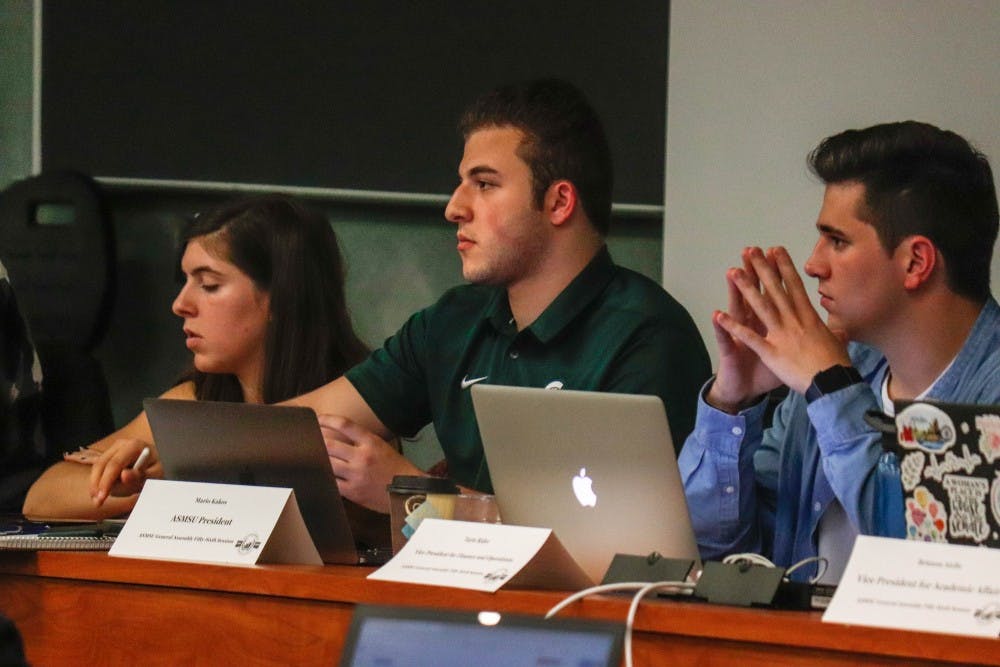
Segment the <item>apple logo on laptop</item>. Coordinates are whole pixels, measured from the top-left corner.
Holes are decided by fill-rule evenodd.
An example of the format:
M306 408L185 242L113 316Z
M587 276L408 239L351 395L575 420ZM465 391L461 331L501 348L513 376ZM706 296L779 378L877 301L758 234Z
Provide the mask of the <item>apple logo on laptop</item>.
M596 507L597 497L592 488L592 479L586 475L586 468L581 468L580 473L572 479L572 484L573 492L581 506L588 507Z

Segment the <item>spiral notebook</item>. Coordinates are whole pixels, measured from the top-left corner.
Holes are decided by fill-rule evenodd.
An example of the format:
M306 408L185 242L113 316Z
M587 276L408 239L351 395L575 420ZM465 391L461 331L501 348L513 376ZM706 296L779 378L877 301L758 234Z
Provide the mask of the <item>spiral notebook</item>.
M22 519L4 518L0 528L0 550L38 551L43 550L81 550L106 551L110 549L124 521L109 520L93 523L88 522L80 523L53 524Z

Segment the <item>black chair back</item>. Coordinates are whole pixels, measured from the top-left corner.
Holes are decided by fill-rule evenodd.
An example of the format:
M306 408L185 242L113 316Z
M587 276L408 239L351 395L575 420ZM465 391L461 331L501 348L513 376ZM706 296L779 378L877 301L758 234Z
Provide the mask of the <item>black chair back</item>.
M101 189L92 178L74 171L48 172L13 183L0 194L0 257L10 276L10 281L34 341L43 372L42 425L50 460L58 456L58 452L88 444L114 430L106 379L98 361L90 354L106 332L115 293L116 260L113 227Z
M115 282L115 249L113 229L103 196L96 181L78 172L63 171L42 174L16 182L0 194L0 256L11 277L11 282L37 343L63 343L89 351L100 341L105 332L114 298Z

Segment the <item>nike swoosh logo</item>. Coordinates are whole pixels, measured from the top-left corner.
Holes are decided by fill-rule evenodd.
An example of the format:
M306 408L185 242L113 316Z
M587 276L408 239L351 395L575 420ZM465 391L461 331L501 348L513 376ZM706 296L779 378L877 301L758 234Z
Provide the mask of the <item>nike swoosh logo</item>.
M488 376L484 376L477 378L469 379L468 376L465 376L460 383L461 389L466 389L471 386L488 378Z

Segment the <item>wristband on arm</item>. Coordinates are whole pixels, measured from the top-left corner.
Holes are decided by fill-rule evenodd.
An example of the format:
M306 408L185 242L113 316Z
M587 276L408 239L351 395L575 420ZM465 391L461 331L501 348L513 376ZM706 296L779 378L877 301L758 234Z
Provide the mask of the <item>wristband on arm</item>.
M823 396L864 381L857 368L837 364L817 373L804 394L808 404Z

